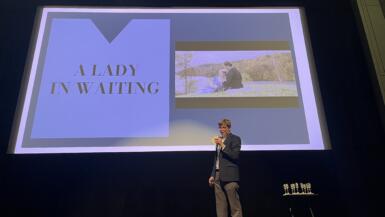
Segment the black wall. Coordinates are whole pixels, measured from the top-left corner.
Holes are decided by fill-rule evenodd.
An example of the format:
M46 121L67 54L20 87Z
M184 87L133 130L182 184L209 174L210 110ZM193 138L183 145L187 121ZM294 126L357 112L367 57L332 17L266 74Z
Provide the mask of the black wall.
M212 162L213 153L205 152L69 154L29 155L13 155L6 152L33 25L34 18L37 6L48 5L125 6L163 7L174 6L299 6L305 7L318 78L333 150L329 151L317 151L243 152L241 156L241 195L245 216L289 216L285 202L281 198L283 182L312 182L314 191L320 195L314 206L316 217L336 216L343 217L383 216L382 203L379 199L385 194L383 182L385 137L369 74L369 66L365 59L352 4L349 0L304 1L209 1L182 1L172 0L165 2L111 0L107 1L42 1L25 1L3 0L0 4L0 94L2 100L0 106L0 216L108 216L135 216L196 217L215 216L214 195L207 182Z

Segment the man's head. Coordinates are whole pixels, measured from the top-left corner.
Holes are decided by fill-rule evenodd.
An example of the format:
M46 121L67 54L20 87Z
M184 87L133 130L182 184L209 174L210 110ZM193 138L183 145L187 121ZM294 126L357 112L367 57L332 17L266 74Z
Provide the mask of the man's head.
M232 67L232 63L228 61L226 61L225 60L224 65L227 69L230 69Z
M229 119L222 119L222 120L218 122L218 124L219 130L222 136L225 137L229 134L230 134L231 122Z

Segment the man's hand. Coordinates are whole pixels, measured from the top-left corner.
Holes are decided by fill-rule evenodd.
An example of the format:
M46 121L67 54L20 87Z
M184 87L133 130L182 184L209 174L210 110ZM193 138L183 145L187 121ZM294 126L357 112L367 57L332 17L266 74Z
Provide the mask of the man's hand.
M213 176L209 177L208 183L209 181L209 185L211 188L214 184L215 179Z
M224 147L224 145L222 139L223 138L216 137L214 141L216 142L214 143L222 148Z

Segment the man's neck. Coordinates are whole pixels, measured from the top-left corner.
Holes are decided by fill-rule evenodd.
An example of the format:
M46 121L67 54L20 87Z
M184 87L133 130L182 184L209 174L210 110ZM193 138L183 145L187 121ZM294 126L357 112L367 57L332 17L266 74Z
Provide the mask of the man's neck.
M224 139L228 137L230 137L228 136L232 133L230 132L226 134L223 134L222 136Z

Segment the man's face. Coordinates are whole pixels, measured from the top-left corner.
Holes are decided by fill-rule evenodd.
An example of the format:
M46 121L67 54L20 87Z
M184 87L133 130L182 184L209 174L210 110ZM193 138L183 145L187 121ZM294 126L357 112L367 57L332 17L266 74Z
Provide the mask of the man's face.
M222 136L226 137L230 132L230 129L227 125L223 124L219 127L219 130Z

